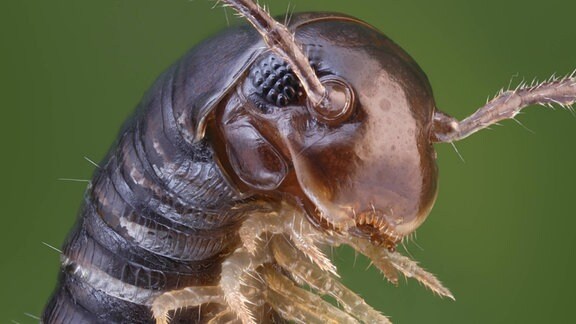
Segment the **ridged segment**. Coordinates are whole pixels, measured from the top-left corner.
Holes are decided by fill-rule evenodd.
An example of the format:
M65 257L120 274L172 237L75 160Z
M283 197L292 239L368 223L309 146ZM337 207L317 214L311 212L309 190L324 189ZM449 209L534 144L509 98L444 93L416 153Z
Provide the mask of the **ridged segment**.
M242 195L228 184L212 157L212 148L206 141L190 145L177 130L172 104L173 78L167 73L143 101L135 118L126 124L117 143L97 172L87 193L80 217L63 250L63 266L58 288L47 307L43 316L44 323L152 323L149 305L152 298L163 292L190 286L216 284L219 279L221 262L239 242L237 232L246 211L236 207L243 204ZM179 314L182 323L190 323L201 317L196 309Z

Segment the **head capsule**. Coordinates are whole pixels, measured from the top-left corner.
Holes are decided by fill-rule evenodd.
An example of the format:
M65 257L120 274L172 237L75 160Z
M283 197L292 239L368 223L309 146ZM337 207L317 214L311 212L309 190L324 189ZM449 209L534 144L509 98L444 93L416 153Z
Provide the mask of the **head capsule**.
M290 28L294 31L298 42L303 46L316 73L329 92L324 105L311 105L288 65L270 52L263 53L249 68L245 78L221 105L216 114L215 122L226 145L227 166L237 181L247 188L268 196L291 201L303 207L312 222L322 228L368 238L373 242L392 248L404 236L415 230L426 218L436 198L437 186L437 169L430 135L435 109L431 88L426 76L410 56L380 32L363 22L347 16L324 14L318 15L304 14L295 18Z

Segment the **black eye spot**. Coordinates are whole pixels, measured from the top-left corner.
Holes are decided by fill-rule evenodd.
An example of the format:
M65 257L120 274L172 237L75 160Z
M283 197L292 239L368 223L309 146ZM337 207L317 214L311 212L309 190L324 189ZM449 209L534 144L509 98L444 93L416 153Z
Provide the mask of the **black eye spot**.
M257 96L268 103L280 107L286 106L297 101L300 85L296 77L286 62L270 54L252 67L250 75L252 85L255 87Z
M288 102L287 98L282 94L280 94L277 96L276 105L279 106L286 106Z
M276 101L278 94L276 90L274 89L272 89L268 91L266 98L267 101L273 103L277 103L274 101Z
M264 80L264 78L263 78L259 76L255 78L254 84L255 86L259 86L263 84Z
M295 99L297 94L295 89L291 86L286 86L283 90L283 94L287 101L289 102Z

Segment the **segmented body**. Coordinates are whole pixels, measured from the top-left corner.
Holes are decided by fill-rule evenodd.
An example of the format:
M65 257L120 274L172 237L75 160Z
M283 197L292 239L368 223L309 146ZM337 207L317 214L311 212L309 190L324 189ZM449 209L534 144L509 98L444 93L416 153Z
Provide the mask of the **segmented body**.
M430 124L434 105L426 78L413 60L390 40L365 23L345 15L326 13L304 13L292 17L290 28L296 29L318 74L340 76L370 95L358 96L358 105L352 105L353 97L345 97L356 111L324 124L307 105L287 65L270 52L256 31L247 26L230 29L197 46L158 79L141 103L134 118L126 123L116 144L97 171L86 195L81 215L64 248L59 285L43 315L44 323L152 323L241 322L245 324L290 321L301 323L390 323L386 318L340 282L335 267L318 246L348 244L371 260L393 284L398 281L398 272L416 279L438 294L452 298L451 293L432 275L393 249L398 238L391 225L418 226L429 211L435 190L435 167L428 132L415 132L413 128L422 123ZM388 126L405 126L406 138L393 133L404 156L414 152L417 156L381 164L384 148L380 137L389 130L378 125L388 113L404 122ZM394 185L415 193L414 203L386 190L379 193L379 177L396 179ZM418 211L409 218L395 218L392 209ZM366 192L378 198L393 196L379 208L367 197ZM339 308L320 298L326 294L338 302ZM397 175L411 175L410 181L398 181ZM384 83L374 84L375 72ZM395 201L405 201L406 205L394 206ZM414 167L416 172L405 172L407 167ZM397 221L388 224L385 216ZM358 174L347 167L359 168ZM424 94L422 100L412 94Z
M177 119L189 103L190 97L199 97L206 86L191 78L189 70L195 68L200 75L203 71L197 58L228 42L211 41L199 50L193 51L161 76L141 103L136 116L125 125L115 146L97 171L87 192L78 222L64 246L59 284L43 315L44 323L92 323L101 322L144 323L153 322L150 306L151 300L160 293L185 287L217 284L222 261L238 244L238 226L255 205L243 203L250 199L247 194L242 194L227 181L214 160L212 147L209 138L192 144L190 134L183 131ZM177 312L177 317L189 322L201 319L201 314L196 308ZM251 33L238 29L221 37L244 37L250 39ZM205 307L203 312L208 313L210 309Z

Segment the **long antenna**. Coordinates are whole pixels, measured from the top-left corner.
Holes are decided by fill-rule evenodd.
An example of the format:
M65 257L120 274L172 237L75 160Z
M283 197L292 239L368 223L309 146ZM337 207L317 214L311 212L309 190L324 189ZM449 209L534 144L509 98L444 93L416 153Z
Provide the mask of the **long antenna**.
M576 104L576 69L571 74L561 78L553 76L543 82L538 82L534 81L528 85L523 82L515 89L505 91L501 90L499 94L470 116L461 121L455 119L440 111L434 112L434 123L431 136L432 142L436 142L451 143L465 138L500 121L507 119L514 119L517 114L523 109L532 105L539 105L552 108L554 105L573 111L572 105Z
M251 0L220 0L225 7L230 7L237 11L239 15L247 19L257 30L261 35L269 49L288 62L301 83L304 90L311 103L314 107L330 105L326 89L316 75L313 69L310 65L300 46L296 43L294 36L286 27L272 18L267 11Z

